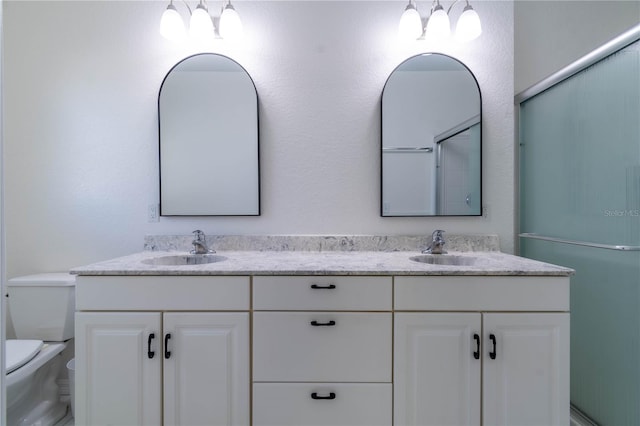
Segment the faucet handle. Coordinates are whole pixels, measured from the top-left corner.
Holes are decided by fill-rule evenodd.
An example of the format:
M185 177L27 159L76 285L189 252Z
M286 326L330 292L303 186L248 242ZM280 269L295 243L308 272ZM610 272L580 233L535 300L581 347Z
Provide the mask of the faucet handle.
M203 231L199 230L196 230L192 232L194 234L196 242L197 241L204 241L205 239L205 235Z
M439 230L434 230L432 234L432 238L435 240L436 239L442 239L445 232L444 230L441 230L437 229Z
M445 254L448 252L443 248L446 243L443 235L445 231L443 230L434 230L432 234L432 240L428 247L422 253L429 254Z

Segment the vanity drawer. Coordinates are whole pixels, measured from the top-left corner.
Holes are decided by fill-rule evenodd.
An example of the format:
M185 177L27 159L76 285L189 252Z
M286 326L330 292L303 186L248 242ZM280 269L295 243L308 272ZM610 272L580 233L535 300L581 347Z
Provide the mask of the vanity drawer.
M256 383L253 388L253 426L378 426L388 426L392 424L392 384L371 384L289 383Z
M549 276L449 276L414 277L395 277L394 289L395 295L394 300L395 310L424 311L569 311L569 277Z
M391 382L392 358L392 313L282 312L256 312L253 316L253 377L255 382Z
M392 277L369 276L365 277L361 276L255 276L253 280L253 302L255 310L335 310L358 311L390 311L392 307Z
M238 276L78 276L76 282L76 310L108 311L145 310L179 310L183 311L204 310L250 310L250 278Z

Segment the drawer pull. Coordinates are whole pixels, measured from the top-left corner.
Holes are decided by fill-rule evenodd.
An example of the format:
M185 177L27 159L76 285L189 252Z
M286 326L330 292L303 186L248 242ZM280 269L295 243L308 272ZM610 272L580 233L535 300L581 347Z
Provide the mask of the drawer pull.
M311 394L311 398L315 400L331 400L336 399L336 395L334 392L330 392L329 395L325 396L318 395L318 393L314 392L312 393Z
M480 358L480 337L478 334L474 334L473 337L475 341L476 345L476 351L473 352L473 356L476 360Z
M313 320L309 323L313 326L334 326L336 325L336 321L332 320L329 321L324 323L321 323L315 320Z
M493 346L493 350L489 353L490 358L492 359L496 359L496 350L497 346L496 337L494 334L490 334L490 336L489 337L492 342Z
M164 357L165 359L169 359L171 355L171 353L168 349L168 341L171 337L171 335L172 334L168 333L165 335L164 344Z
M310 288L313 289L335 289L336 287L336 285L335 284L331 284L324 286L323 286L316 284L311 284Z
M149 359L153 359L155 354L155 352L151 350L151 345L152 341L155 337L155 333L150 333L148 337L148 348L147 355Z

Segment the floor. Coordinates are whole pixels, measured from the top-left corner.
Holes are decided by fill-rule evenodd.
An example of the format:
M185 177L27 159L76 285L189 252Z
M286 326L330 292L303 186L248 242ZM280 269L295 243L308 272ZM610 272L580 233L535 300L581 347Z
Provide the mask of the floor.
M75 425L75 421L71 414L71 413L68 414L62 419L57 423L56 422L55 426L73 426Z

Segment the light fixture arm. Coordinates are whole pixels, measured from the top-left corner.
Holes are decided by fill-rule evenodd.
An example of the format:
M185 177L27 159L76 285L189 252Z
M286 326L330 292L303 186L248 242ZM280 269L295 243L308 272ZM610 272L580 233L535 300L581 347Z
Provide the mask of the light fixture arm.
M456 4L461 2L463 0L455 0L449 7L447 10L447 14L449 15L452 9ZM469 5L468 0L465 0L467 6Z
M185 0L182 0L182 2L186 7L190 16L192 13L192 11L189 5L188 4ZM172 0L170 0L170 5L173 5L174 1Z
M192 14L192 10L188 4L185 0L182 0L182 1L187 8L187 9L189 13L190 16Z
M432 14L435 8L436 4L436 0L433 0L429 9L429 17ZM426 19L427 21L428 19L428 15Z
M186 7L189 13L189 15L192 15L193 11L189 5L186 0L182 0L182 4ZM204 8L204 9L208 11L209 8L208 8L206 0L199 0L199 1L198 5L202 5ZM175 0L170 0L170 5L173 5L174 1ZM230 2L230 0L229 0L229 4Z
M433 0L433 1L430 8L429 15L432 15L434 11L438 8L439 5L442 9L442 7L439 0ZM460 0L455 0L458 1ZM448 10L447 13L448 15ZM450 8L449 9L450 11Z
M452 10L455 5L462 2L463 1L465 2L465 7L470 6L468 0L458 0L454 0L450 6L448 7L446 11L447 15L451 15L450 14ZM433 0L431 6L429 10L429 15L431 15L434 11L436 7L440 5L440 0ZM415 7L417 10L417 0L415 3ZM409 0L409 4L411 4L411 0Z
M224 1L221 7L221 15L227 7L228 8L235 10L235 9L231 3L231 0L227 0L225 5L225 2Z

